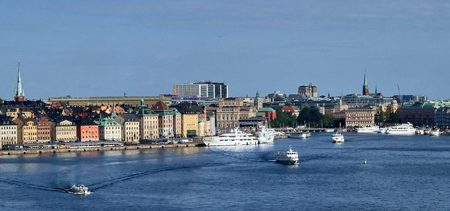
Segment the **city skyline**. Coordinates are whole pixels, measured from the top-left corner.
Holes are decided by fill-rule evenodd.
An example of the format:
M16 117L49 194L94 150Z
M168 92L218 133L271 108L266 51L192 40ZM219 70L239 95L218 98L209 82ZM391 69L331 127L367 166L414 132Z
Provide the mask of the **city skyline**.
M14 95L18 60L22 61L21 72L27 98L36 99L69 95L85 96L150 95L170 93L172 84L207 80L225 82L230 86L230 96L253 96L257 90L264 95L278 90L288 94L295 94L298 86L310 83L318 86L319 95L336 95L360 93L363 73L367 71L370 92L378 91L388 96L398 94L397 84L403 94L427 95L430 99L448 99L449 95L445 92L450 86L445 79L450 76L446 70L450 63L446 58L446 51L450 46L448 25L450 4L445 1L424 2L418 1L384 1L377 3L350 1L345 4L322 1L287 1L273 5L265 1L250 1L242 3L194 1L181 3L165 2L152 3L135 1L124 3L118 1L107 4L97 0L82 4L71 2L39 1L1 2L0 13L2 27L0 37L2 51L0 59L1 79L0 98L10 100Z

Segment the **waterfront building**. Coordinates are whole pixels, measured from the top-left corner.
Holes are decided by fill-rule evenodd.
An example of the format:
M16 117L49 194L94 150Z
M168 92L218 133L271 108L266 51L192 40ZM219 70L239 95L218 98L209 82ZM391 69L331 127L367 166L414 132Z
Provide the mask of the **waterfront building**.
M346 127L367 127L374 126L375 124L375 120L376 108L374 107L361 107L359 108L351 108L345 111L345 119Z
M38 139L38 132L37 128L38 128L37 122L33 119L25 119L22 128L21 140L18 141L24 144L36 143Z
M115 117L101 117L100 120L95 122L98 126L99 130L99 139L103 141L122 141L122 126L113 118Z
M228 98L219 100L219 106L217 109L216 113L217 129L230 129L234 128L239 127L239 120L251 118L256 116L257 111L254 106L244 106L243 99L241 98Z
M142 98L141 103L139 109L136 114L140 119L140 132L141 140L147 140L158 139L159 137L159 115L154 113L144 105L146 104Z
M267 119L264 117L253 117L251 118L239 120L239 127L242 128L259 128L266 125Z
M122 114L124 115L117 116L116 119L122 126L122 137L124 142L129 143L133 143L138 144L140 140L140 118L135 114Z
M176 108L172 108L173 114L173 129L175 137L182 137L182 115Z
M450 102L444 101L427 101L422 103L418 102L414 103L404 103L402 107L399 110L400 119L404 122L409 122L417 126L434 126L435 122L436 113L439 108L450 107Z
M128 105L136 107L140 106L141 100L142 98L146 102L145 106L150 107L156 103L162 101L168 105L169 105L172 99L164 97L144 96L124 96L102 97L73 97L67 96L69 97L63 97L49 98L47 101L53 105L57 105L82 106L86 107L87 106L107 106L107 108L118 105Z
M186 113L182 114L182 136L185 137L195 137L199 135L199 122L198 113Z
M52 122L46 117L42 117L37 120L37 141L40 143L47 143L51 141L51 131L53 127L53 122Z
M172 109L170 109L167 105L162 102L159 102L152 106L151 110L158 115L158 120L159 136L162 138L167 138L174 137L174 114Z
M298 95L302 98L317 98L318 96L318 90L317 86L314 86L310 83L309 85L305 85L299 86L298 91Z
M71 121L67 119L63 120L57 120L55 125L55 129L53 130L52 131L53 135L52 140L54 140L58 142L74 142L78 140L77 133L77 128L76 124L72 121Z
M435 117L435 126L444 129L448 129L450 126L450 107L441 107L436 110Z
M89 119L84 119L79 122L77 126L77 133L78 139L80 142L99 141L100 139L100 135L99 126L91 120Z
M0 147L7 144L17 144L18 142L18 128L16 124L14 122L11 117L0 115Z
M363 95L350 94L342 97L342 102L346 104L350 108L358 107L373 106L380 107L378 106L388 104L392 102L393 98L388 97L376 96L376 97L368 95L369 96Z

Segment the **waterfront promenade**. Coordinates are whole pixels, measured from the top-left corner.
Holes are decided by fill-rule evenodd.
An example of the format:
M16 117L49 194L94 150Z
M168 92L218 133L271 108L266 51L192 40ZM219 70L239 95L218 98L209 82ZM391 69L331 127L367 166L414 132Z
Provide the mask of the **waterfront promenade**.
M47 154L58 153L81 152L104 151L113 151L136 150L140 150L161 149L168 148L195 147L199 147L203 145L191 142L189 143L167 144L145 144L126 146L99 146L95 147L75 148L68 148L46 149L32 149L10 150L0 150L0 156L16 155L33 154Z

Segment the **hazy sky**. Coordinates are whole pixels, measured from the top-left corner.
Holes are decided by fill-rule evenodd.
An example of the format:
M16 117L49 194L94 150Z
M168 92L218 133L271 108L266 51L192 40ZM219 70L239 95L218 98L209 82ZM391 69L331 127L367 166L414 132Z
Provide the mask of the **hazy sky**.
M46 98L52 96L100 96L121 95L125 92L129 95L154 95L171 92L172 84L203 80L221 81L229 84L231 96L253 96L258 89L263 95L278 90L287 93L296 93L299 85L312 83L318 86L320 94L338 95L361 92L364 70L366 68L371 92L378 86L378 90L388 95L398 94L397 83L401 89L401 94L420 94L435 98L450 98L450 0L375 0L371 1L349 0L274 1L258 0L188 0L172 1L166 0L118 1L28 0L0 1L0 98L11 99L14 94L18 59L22 62L22 75L25 92L28 98Z

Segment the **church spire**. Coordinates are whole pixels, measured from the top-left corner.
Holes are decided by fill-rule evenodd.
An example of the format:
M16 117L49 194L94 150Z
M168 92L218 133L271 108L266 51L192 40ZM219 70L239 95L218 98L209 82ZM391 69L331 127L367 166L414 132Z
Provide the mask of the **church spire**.
M368 80L367 82L366 70L364 73L363 91L363 93L361 93L365 96L368 96L369 95Z
M25 99L24 92L22 84L21 76L20 71L20 62L18 62L18 68L17 85L16 94L14 100L15 98L15 101L19 102L23 102Z

